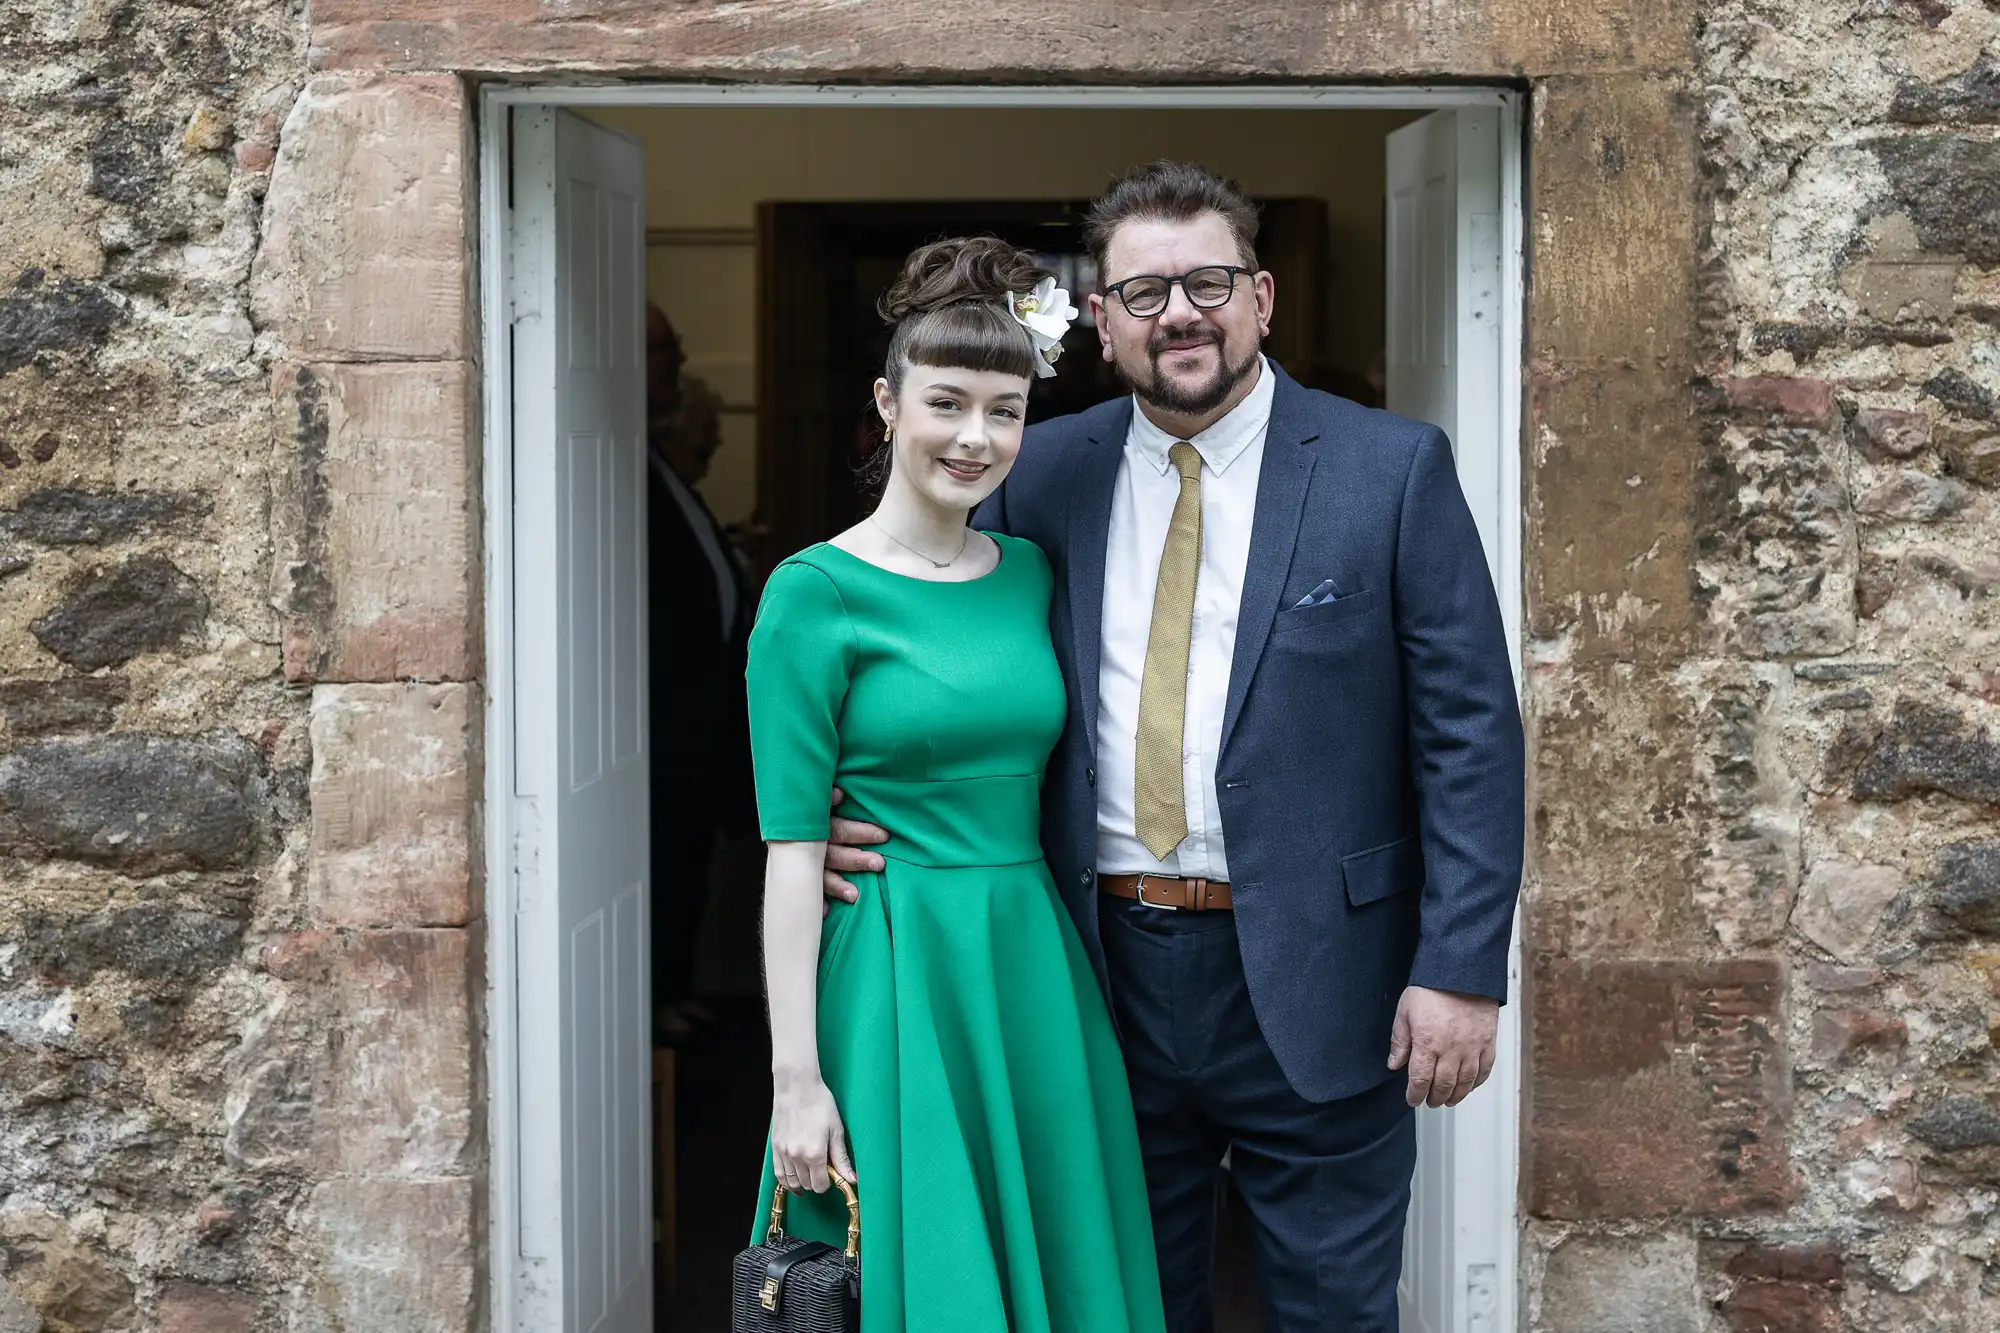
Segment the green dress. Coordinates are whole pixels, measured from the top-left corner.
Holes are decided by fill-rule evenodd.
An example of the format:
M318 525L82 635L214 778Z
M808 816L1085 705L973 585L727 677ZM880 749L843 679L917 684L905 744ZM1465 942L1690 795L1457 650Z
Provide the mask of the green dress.
M863 1333L1158 1333L1163 1319L1146 1191L1126 1076L1104 1002L1039 847L1039 795L1045 764L1064 724L1065 694L1049 639L1050 565L1032 542L997 536L1003 558L993 572L969 582L934 582L890 572L828 544L786 560L770 578L749 645L749 703L760 825L766 841L818 841L828 836L828 790L837 782L847 795L841 814L877 823L891 833L880 874L857 876L858 903L834 904L824 924L818 972L818 1040L822 1073L844 1121L860 1184ZM846 1207L833 1191L791 1202L791 1234L842 1244ZM761 1241L774 1185L767 1152L753 1237Z

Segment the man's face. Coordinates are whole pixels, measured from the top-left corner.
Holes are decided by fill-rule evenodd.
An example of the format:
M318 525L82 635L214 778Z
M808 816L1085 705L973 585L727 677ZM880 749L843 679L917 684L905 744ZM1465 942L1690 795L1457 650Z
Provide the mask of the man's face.
M1256 366L1262 339L1268 332L1274 292L1269 273L1237 275L1226 303L1208 308L1196 307L1180 282L1171 286L1166 307L1151 317L1133 316L1118 295L1091 295L1090 302L1106 358L1141 400L1170 413L1200 417L1223 405ZM1121 224L1111 236L1100 281L1106 288L1137 275L1176 277L1211 265L1242 266L1244 261L1224 217L1212 212L1184 222L1135 219Z

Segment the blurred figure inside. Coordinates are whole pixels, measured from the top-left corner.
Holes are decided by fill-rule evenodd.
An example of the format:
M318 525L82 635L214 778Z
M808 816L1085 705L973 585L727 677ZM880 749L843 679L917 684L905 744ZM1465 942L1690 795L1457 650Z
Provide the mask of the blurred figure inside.
M697 489L721 443L720 396L698 377L682 374L686 358L671 322L658 305L647 304L647 412L651 735L672 741L651 746L652 922L652 986L657 1037L669 1046L694 1035L717 1017L694 997L695 956L710 896L712 858L719 839L755 833L749 772L744 667L751 605L742 562Z

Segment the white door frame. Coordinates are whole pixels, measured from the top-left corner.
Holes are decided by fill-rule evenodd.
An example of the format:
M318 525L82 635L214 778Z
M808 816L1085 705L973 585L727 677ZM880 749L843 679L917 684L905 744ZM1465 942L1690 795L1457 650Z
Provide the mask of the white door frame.
M610 85L485 85L479 110L479 249L484 377L484 604L486 633L485 810L487 1024L491 1317L494 1333L549 1333L522 1323L536 1308L536 1262L521 1249L519 1035L516 953L523 857L534 856L537 830L520 827L514 797L515 635L545 629L514 624L512 429L514 396L509 339L515 274L510 273L509 112L515 106L769 107L850 106L1136 109L1358 109L1423 111L1470 106L1498 107L1501 116L1503 298L1498 370L1502 416L1494 493L1467 496L1474 507L1494 514L1500 549L1499 597L1520 680L1523 573L1521 568L1522 326L1525 293L1522 98L1509 90L1470 86L1181 87L1079 86L889 87L651 83ZM1518 1180L1522 1007L1517 1003L1502 1008L1498 1060L1490 1085L1479 1094L1513 1106L1516 1133L1491 1146L1503 1162L1495 1182ZM1500 1256L1498 1318L1478 1333L1513 1333L1518 1325L1517 1187L1490 1190L1489 1215ZM1510 990L1520 995L1518 921Z

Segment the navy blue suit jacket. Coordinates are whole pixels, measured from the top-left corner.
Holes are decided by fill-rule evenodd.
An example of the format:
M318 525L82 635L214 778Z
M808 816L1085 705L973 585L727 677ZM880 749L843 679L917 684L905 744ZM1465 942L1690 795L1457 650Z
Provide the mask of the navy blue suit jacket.
M1505 999L1510 929L1519 887L1524 833L1524 744L1503 624L1472 517L1459 487L1449 444L1441 430L1309 389L1276 372L1216 775L1241 954L1259 1025L1291 1084L1318 1102L1354 1094L1383 1081L1395 1005L1407 984ZM1113 492L1133 406L1128 397L1031 427L1010 477L973 517L975 526L1033 540L1049 555L1056 576L1051 629L1068 692L1069 718L1044 782L1044 850L1102 982L1110 987L1097 927L1095 758L1104 569ZM1338 599L1302 610L1296 605L1329 578Z

